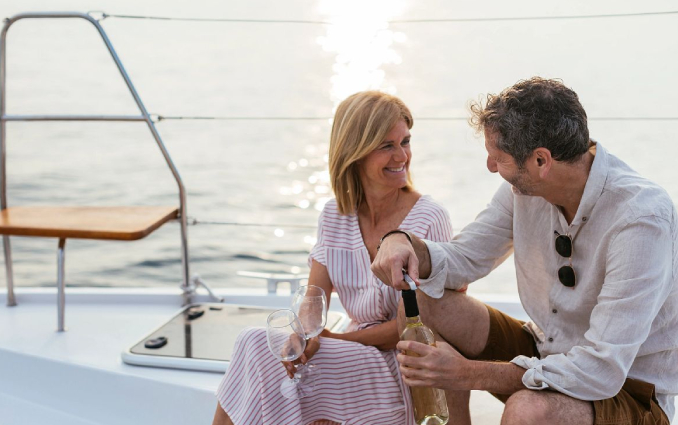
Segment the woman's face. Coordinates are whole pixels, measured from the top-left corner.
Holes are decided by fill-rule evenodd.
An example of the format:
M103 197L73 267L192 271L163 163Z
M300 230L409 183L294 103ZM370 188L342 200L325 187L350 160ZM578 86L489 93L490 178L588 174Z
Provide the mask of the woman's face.
M383 142L372 152L360 161L359 169L361 182L366 191L375 190L390 190L404 188L407 184L407 175L411 159L410 140L411 135L405 120L400 120L389 132Z

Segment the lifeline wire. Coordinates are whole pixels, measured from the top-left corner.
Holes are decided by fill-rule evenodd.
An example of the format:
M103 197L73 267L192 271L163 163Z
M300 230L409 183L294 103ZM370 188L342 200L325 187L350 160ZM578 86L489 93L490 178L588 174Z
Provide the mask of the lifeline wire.
M192 217L187 218L189 225L197 225L201 224L208 225L227 225L232 226L255 227L268 227L291 228L310 229L314 229L318 227L315 225L294 224L274 223L253 223L239 222L217 221L200 220L196 218Z
M428 19L393 20L387 22L388 24L433 23L486 22L511 21L542 20L560 20L583 19L612 18L631 17L654 16L678 14L678 11L661 11L657 12L644 12L609 14L581 15L547 16L505 17L472 18ZM144 15L132 15L112 14L102 13L102 19L110 18L129 19L138 19L172 21L213 22L248 23L272 23L297 24L334 25L334 23L329 21L311 20L287 20L265 19L242 19L220 18L191 18L167 17Z
M333 119L330 117L291 117L279 116L275 117L237 116L173 116L153 115L155 121L159 122L169 120L239 120L252 121L259 120L284 121L323 120L327 121ZM588 121L678 121L678 117L589 117ZM419 121L467 121L468 117L414 117Z

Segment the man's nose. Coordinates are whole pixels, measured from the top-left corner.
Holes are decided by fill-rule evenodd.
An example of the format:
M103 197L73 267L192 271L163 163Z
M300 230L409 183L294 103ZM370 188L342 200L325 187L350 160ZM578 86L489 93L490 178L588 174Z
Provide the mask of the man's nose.
M487 165L486 163L488 170L492 173L496 173L498 170L496 161L489 156L488 156L487 161Z

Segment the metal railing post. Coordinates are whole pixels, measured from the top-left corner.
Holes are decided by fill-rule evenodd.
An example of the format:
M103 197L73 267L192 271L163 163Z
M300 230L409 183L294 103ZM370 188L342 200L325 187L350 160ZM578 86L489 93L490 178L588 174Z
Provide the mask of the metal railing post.
M181 228L182 264L182 282L181 287L183 291L184 304L190 303L195 292L196 285L190 278L190 271L187 230L187 212L186 191L179 173L166 149L150 115L142 102L123 65L99 21L88 14L69 12L31 12L14 15L6 20L0 36L0 206L2 210L7 208L6 187L6 136L5 127L7 121L145 121L176 181L179 191L179 216ZM84 19L94 25L102 38L141 113L141 116L68 116L46 115L18 116L6 116L6 38L9 27L18 20L25 19L41 19L43 18L77 18ZM8 236L3 236L8 292L8 305L15 305L10 244Z
M65 325L65 248L66 238L60 238L58 243L57 260L57 313L58 317L57 321L58 323L57 332L63 332L66 330Z
M7 207L6 185L6 121L5 117L6 105L6 35L11 23L10 19L6 19L0 37L0 210L4 211ZM14 292L13 269L12 264L10 239L8 235L3 235L3 247L5 264L7 291L7 306L17 306Z

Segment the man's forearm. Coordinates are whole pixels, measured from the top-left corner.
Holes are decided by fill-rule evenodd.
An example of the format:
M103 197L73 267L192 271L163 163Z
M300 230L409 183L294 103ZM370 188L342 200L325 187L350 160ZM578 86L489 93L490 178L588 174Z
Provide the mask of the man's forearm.
M512 363L504 362L474 361L470 361L468 389L477 390L482 390L498 394L512 394L518 391L526 388L522 382L522 377L526 370Z
M412 245L419 262L419 278L426 279L430 277L432 267L431 262L430 254L428 250L427 245L421 239L410 233L412 240Z

